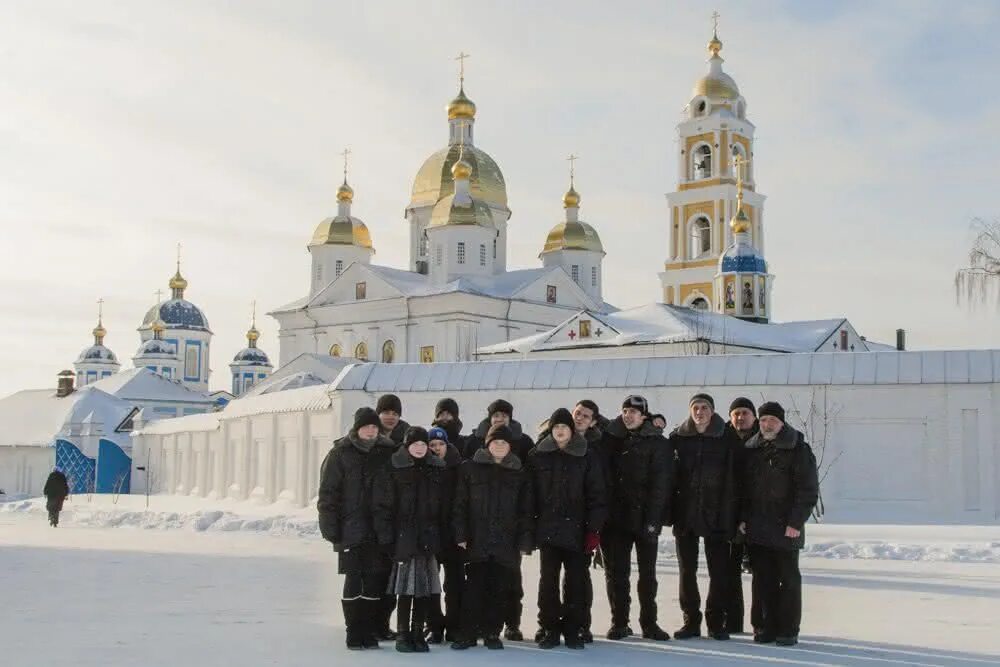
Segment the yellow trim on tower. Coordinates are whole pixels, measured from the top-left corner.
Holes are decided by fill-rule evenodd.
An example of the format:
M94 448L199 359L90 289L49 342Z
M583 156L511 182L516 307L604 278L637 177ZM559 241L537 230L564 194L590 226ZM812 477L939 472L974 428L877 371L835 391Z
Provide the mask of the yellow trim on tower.
M703 282L681 285L680 288L680 297L677 302L681 306L688 298L688 297L697 291L711 304L712 296L712 282Z
M689 260L683 260L667 262L665 264L665 270L677 270L691 268L696 268L712 266L716 265L718 261L716 256L712 258L693 261Z
M668 286L665 288L664 299L664 303L671 304L675 304L674 299L674 286Z

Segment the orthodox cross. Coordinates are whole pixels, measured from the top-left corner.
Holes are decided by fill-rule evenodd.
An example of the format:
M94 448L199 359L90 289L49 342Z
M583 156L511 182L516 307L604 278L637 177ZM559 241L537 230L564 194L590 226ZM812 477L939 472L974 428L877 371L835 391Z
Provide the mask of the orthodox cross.
M252 322L251 326L255 328L255 320L256 302L254 299L252 302Z
M103 306L104 300L103 298L99 298L97 302L97 303L99 307L99 325L102 321L103 311Z
M464 86L464 60L471 56L467 54L462 51L460 51L459 55L454 59L460 62L460 87Z
M576 334L575 330L570 330L568 333L569 338L572 340L574 340L577 334Z
M181 243L177 243L177 257L176 259L177 267L178 273L180 269L181 255Z
M345 147L345 148L340 154L343 158L343 171L344 183L347 183L348 163L348 159L352 152L349 148Z
M743 180L744 170L747 164L751 162L751 158L745 158L737 153L734 159L734 164L737 175L737 196L738 202L742 203L743 193Z
M716 36L719 22L720 15L716 9L712 14L711 17L713 20L713 32Z
M597 337L601 337L603 333L603 331L600 327L595 330L595 334Z
M579 156L571 153L566 159L570 164L570 170L571 188L574 184L575 170L575 161L579 159Z
M157 300L157 304L161 303L163 291L161 289L157 289L154 293L156 296Z

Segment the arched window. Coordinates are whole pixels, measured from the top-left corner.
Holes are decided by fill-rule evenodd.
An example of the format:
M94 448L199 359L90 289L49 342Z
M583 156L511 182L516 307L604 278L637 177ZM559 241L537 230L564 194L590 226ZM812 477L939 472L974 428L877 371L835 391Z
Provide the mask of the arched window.
M383 343L382 350L382 355L381 359L383 363L393 363L394 359L394 343L392 340L388 340Z
M711 225L708 219L704 217L699 217L692 223L691 228L690 249L689 258L693 259L701 257L711 252Z
M358 360L368 361L368 350L367 346L365 342L361 342L356 346L354 355Z
M708 310L708 302L703 297L698 297L691 302L690 307L697 310Z
M342 347L339 343L332 345L329 352L330 356L337 357L341 357L343 353Z
M712 171L712 155L711 148L707 145L703 144L693 151L692 156L692 179L697 180L711 177Z

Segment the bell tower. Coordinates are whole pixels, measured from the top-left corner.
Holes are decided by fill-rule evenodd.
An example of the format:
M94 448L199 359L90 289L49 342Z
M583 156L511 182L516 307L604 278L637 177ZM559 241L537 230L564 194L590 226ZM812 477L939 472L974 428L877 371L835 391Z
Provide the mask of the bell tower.
M746 103L734 79L722 70L722 43L718 36L718 16L715 12L713 37L708 44L708 73L696 81L677 131L676 157L678 166L677 189L667 195L669 211L667 260L660 275L664 303L716 311L716 295L713 282L721 255L734 241L732 228L726 223L737 214L737 178L735 158L745 159L743 210L748 220L748 242L763 254L763 205L765 197L757 192L750 159L753 154L755 126L746 118Z

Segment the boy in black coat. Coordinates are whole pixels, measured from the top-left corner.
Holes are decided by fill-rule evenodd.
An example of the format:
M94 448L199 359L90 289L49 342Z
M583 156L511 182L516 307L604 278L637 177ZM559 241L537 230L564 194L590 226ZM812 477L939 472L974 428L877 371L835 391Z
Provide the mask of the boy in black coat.
M443 589L445 608L444 614L441 608L441 595L436 596L431 600L428 618L428 642L434 644L456 640L458 636L460 614L462 607L462 595L464 584L464 556L454 537L450 519L444 527L441 550L438 554L438 559L444 570ZM441 474L442 484L446 507L454 507L455 491L459 469L463 461L458 449L452 444L446 431L439 427L433 427L428 431L429 445L432 453L444 461L445 467Z
M462 464L456 489L453 519L453 529L456 542L464 551L468 560L466 588L464 592L461 638L451 646L459 650L475 646L478 633L483 635L487 649L503 649L499 635L503 620L503 611L496 601L507 599L515 581L521 555L530 553L532 546L532 487L519 459L512 451L509 440L513 435L508 427L501 425L489 429L486 448L478 450L471 460Z
M338 554L338 573L345 575L342 600L347 632L348 649L378 648L377 634L381 631L384 620L382 599L391 570L391 560L379 550L373 524L373 486L395 449L394 442L379 433L380 421L372 408L361 408L355 414L353 426L348 435L336 441L321 466L317 506L321 533Z
M816 460L802 434L786 424L784 409L776 402L767 402L759 407L758 416L760 431L745 443L746 453L740 510L740 531L745 533L749 545L753 574L753 591L755 599L759 596L762 627L755 627L755 641L762 643L774 641L783 646L796 645L801 619L801 577L799 569L799 552L805 545L805 525L818 499L819 487Z
M528 467L534 494L535 544L540 548L541 566L538 600L539 613L544 632L538 645L546 649L558 646L562 635L568 648L580 649L585 648L580 633L584 618L586 568L589 557L600 544L600 533L607 517L604 480L599 461L584 437L574 432L573 416L564 407L553 412L549 420L551 432L530 453ZM560 574L562 570L567 580L564 600L560 601Z
M68 481L66 476L59 467L55 467L48 477L43 489L43 493L46 497L46 506L51 527L57 527L61 510L64 502L70 491Z
M442 479L445 463L428 449L428 432L420 427L410 427L404 436L404 443L391 457L390 464L376 483L374 510L374 526L381 551L391 555L394 565L387 592L398 596L396 650L402 652L427 652L429 648L424 637L424 627L432 596L441 594L437 555L443 546L442 538L450 511Z
M742 575L745 564L749 562L748 551L744 535L738 533L731 542L729 569L730 574L729 589L729 603L726 613L726 631L731 634L744 634L744 602ZM756 415L756 409L752 401L744 396L734 399L729 408L729 422L727 426L744 444L759 431ZM746 451L745 447L739 447L734 459L735 477L738 483L742 482L745 467ZM755 627L761 625L760 619L759 600L754 599L751 612L751 622Z
M434 414L433 426L442 428L446 433L448 438L448 444L455 448L463 460L471 458L475 451L469 451L469 441L473 437L460 435L464 425L459 416L459 406L453 398L443 398L438 401L435 407Z

